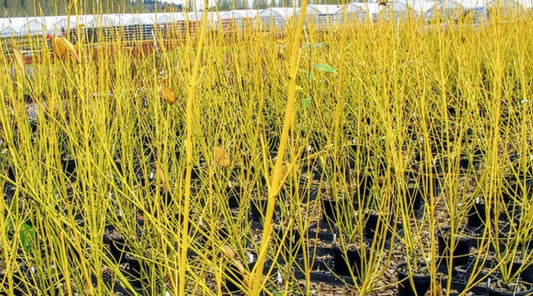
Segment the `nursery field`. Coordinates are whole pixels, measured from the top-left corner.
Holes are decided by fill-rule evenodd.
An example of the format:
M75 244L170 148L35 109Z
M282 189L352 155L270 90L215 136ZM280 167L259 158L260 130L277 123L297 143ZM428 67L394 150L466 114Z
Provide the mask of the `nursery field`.
M243 31L230 34L205 30L205 22L194 34L186 32L179 40L156 39L150 47L135 48L135 42L122 43L119 37L96 45L79 42L71 47L40 51L39 59L27 65L19 48L1 48L0 71L0 180L3 196L0 207L0 295L460 295L533 295L533 27L530 19L506 20L495 17L478 26L460 21L444 27L415 21L346 24L323 31L295 22L282 32ZM27 40L29 45L47 49L45 37Z

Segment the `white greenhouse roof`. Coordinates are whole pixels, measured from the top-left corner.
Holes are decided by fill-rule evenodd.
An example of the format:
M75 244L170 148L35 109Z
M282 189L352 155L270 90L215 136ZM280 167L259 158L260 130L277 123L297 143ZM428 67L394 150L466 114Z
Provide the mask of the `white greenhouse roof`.
M317 11L322 14L334 14L338 12L342 7L341 5L309 5L312 7Z
M446 7L450 8L455 7L467 10L485 7L488 7L488 1L486 0L445 0L440 2L439 3L438 7Z
M274 7L272 8L267 8L259 12L258 16L263 18L266 17L273 17L288 18L296 16L297 8L293 7Z
M337 13L337 15L341 15L345 13L352 14L362 13L363 12L371 14L375 14L380 12L381 11L380 4L376 3L353 2L346 5L340 9Z
M185 15L181 13L166 13L164 14L158 14L156 17L156 19L157 23L162 24L166 24L175 22L185 20Z
M414 11L418 13L424 13L433 8L436 4L436 2L434 1L428 0L430 1L422 0L399 0L398 2L404 3L407 7L411 8Z
M26 23L17 29L21 33L29 34L31 35L42 34L47 31L45 26L42 22L37 19L29 19L27 23Z
M4 27L4 28L0 30L0 37L2 38L15 36L19 35L18 31L17 31L11 27Z
M153 14L127 14L122 16L122 24L125 25L134 25L153 24L154 22L154 18Z
M119 14L113 14L111 15L94 15L92 19L87 23L87 26L92 28L101 27L114 26L118 25L122 22L121 19L121 15Z
M258 10L249 9L247 10L236 10L226 11L220 12L219 19L237 19L250 18L254 18L258 15L260 11Z

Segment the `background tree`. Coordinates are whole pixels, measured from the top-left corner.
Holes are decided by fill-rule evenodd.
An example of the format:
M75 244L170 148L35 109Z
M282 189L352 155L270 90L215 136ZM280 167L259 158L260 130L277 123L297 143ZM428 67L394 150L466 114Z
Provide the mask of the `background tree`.
M253 9L261 9L268 8L270 5L268 1L266 0L253 0Z
M1 17L25 17L38 16L74 14L73 0L0 0L0 6L2 13ZM83 14L106 13L119 13L142 12L152 12L158 9L163 9L169 4L164 1L152 0L77 0L78 12Z

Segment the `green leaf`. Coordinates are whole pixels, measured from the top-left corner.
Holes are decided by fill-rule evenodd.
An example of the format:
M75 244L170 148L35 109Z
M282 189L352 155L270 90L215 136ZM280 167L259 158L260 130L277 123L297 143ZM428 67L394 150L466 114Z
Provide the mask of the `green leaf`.
M332 73L336 74L337 72L337 70L333 67L327 64L323 63L318 63L314 65L314 69L319 70L326 73Z
M303 110L304 110L308 109L311 103L312 99L311 97L306 97L303 102L302 106Z
M328 45L328 43L326 42L318 42L320 43L315 43L311 45L311 47L312 49L317 48L324 47Z
M310 82L313 80L313 72L311 71L309 71L307 79L309 83Z
M19 232L20 240L22 244L24 251L29 252L31 249L31 245L36 236L35 231L31 226L25 223L22 226L22 228Z
M11 237L10 234L12 222L10 217L7 217L7 219L5 225L5 230L6 236L7 234L10 238Z
M308 48L313 49L328 46L328 43L326 42L319 42L317 43L311 44L307 43L305 44L300 48L304 49Z

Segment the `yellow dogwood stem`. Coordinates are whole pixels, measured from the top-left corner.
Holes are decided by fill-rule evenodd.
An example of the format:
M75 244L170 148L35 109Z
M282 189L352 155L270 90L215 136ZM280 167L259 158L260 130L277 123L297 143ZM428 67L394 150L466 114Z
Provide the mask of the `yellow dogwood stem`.
M183 226L181 235L181 239L179 259L179 265L178 280L179 286L178 295L182 296L186 296L186 290L187 254L189 246L189 239L188 235L190 203L191 181L191 176L193 161L193 140L194 118L195 114L194 107L196 96L197 84L198 80L203 43L205 38L206 25L208 18L208 10L204 9L200 32L194 64L190 76L190 81L188 87L188 96L186 108L186 137L185 141L186 149L186 165L185 188L183 203ZM205 7L208 7L208 0L204 0Z
M259 295L263 284L262 276L266 259L266 255L270 241L272 230L272 223L276 200L277 195L280 189L281 176L283 161L285 157L288 140L289 132L294 120L296 112L296 78L298 70L300 53L300 42L306 11L308 0L303 0L297 24L292 42L290 57L289 79L287 103L278 152L272 176L272 182L269 187L268 192L266 214L264 220L263 231L257 261L251 274L249 292L247 295Z

